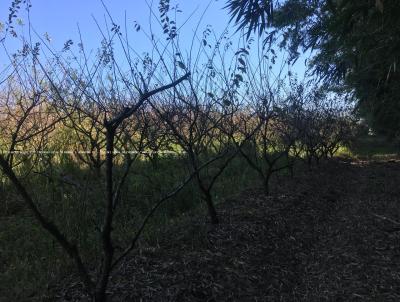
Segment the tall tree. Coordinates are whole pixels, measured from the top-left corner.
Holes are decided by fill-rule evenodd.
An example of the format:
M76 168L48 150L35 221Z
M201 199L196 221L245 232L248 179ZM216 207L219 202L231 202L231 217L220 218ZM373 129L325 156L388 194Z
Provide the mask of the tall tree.
M274 45L290 50L291 55L289 61L294 62L299 56L301 51L312 50L314 55L309 63L311 73L330 86L338 86L352 93L358 101L358 112L369 121L371 126L376 130L391 136L397 135L400 131L400 105L397 99L400 92L398 65L400 54L400 20L398 16L400 9L400 2L395 0L320 0L286 0L282 1L250 0L229 0L227 7L232 17L240 29L244 29L248 37L254 31L265 34L266 38L264 42L267 47Z

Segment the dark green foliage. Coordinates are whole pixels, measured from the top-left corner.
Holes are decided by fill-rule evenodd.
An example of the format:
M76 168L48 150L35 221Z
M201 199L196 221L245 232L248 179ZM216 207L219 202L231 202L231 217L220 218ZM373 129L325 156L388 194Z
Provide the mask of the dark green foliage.
M271 25L273 10L273 0L232 0L228 2L226 7L229 11L231 15L231 21L235 19L235 23L240 24L240 27L247 29L247 37L249 37L251 33L257 31L261 33L267 26Z
M391 140L383 136L375 135L360 135L353 140L349 146L350 151L355 157L363 159L373 159L383 157L383 158L400 154L400 146L399 142L395 140Z
M289 61L295 61L300 55L300 50L312 50L314 55L309 66L313 74L330 86L337 86L354 95L358 102L358 111L360 115L367 119L371 126L376 130L390 136L394 136L398 134L400 127L400 106L398 100L400 93L398 65L400 57L400 2L395 0L358 0L354 1L346 0L341 1L325 0L318 1L306 0L295 0L277 1L274 9L273 18L270 10L247 10L247 4L254 1L241 0L243 1L230 1L230 7L235 6L236 10L231 10L231 14L240 28L252 31L257 28L267 33L266 43L271 46L273 42L278 42L280 47L287 48L291 53ZM243 4L243 9L238 9L239 2ZM265 1L259 0L259 5Z

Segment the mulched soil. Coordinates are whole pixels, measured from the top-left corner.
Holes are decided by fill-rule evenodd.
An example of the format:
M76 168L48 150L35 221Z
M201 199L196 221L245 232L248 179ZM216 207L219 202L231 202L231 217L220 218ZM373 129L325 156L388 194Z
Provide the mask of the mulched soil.
M249 190L229 199L218 207L222 223L214 228L198 217L189 218L164 231L157 246L143 247L122 265L119 271L113 276L110 288L111 301L400 301L400 162L395 160L389 161L356 161L334 160L310 172L305 172L291 179L277 179L271 196L265 196L261 190ZM69 285L60 292L60 300L83 300L78 285Z

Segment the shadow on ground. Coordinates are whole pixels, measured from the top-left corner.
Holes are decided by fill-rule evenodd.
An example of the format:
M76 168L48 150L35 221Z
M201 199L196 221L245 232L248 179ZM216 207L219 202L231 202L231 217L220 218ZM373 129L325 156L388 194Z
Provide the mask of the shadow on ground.
M188 218L175 227L163 232L158 245L143 248L133 257L123 264L113 279L110 294L112 301L400 301L400 207L399 202L400 164L397 160L375 161L352 161L336 160L325 164L316 171L304 173L293 179L280 179L272 196L266 196L257 190L246 191L222 204L219 209L222 219L221 225L212 228L199 218ZM60 300L76 299L81 294L77 284L64 289L60 293Z

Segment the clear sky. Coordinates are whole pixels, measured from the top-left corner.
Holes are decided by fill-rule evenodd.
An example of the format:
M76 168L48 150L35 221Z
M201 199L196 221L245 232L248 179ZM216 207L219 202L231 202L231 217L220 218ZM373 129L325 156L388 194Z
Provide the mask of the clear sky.
M50 37L52 48L60 50L66 41L72 39L76 45L79 41L78 24L86 49L95 49L100 46L102 37L95 20L104 28L107 17L105 9L100 0L31 0L32 6L30 13L30 18L33 29L40 35ZM181 46L188 47L191 43L196 26L201 19L198 33L200 37L207 24L211 24L216 33L220 34L228 26L229 20L228 11L222 8L226 5L226 0L171 0L171 6L178 4L182 13L178 13L178 25L185 23L180 33ZM139 54L149 49L149 44L143 32L136 33L134 29L135 22L141 25L142 30L148 31L150 24L156 33L162 33L155 17L159 17L158 6L158 0L104 0L105 5L116 22L123 27L126 19L129 36L132 45ZM0 22L5 23L8 17L8 9L12 0L0 0ZM6 48L12 52L17 47L21 48L21 44L18 40L8 37L6 41ZM24 26L17 26L19 30L23 30L26 36L28 19L26 14L20 13ZM6 56L3 48L0 52L0 65L3 69L9 61ZM304 72L303 59L293 69L300 74ZM154 15L150 23L150 12L149 5L152 5ZM235 33L235 28L230 25L229 30L231 34ZM190 17L189 21L184 23Z
M94 20L95 18L101 27L105 25L106 12L100 0L32 0L32 5L30 16L32 25L37 33L43 35L47 33L51 39L53 47L58 48L62 46L66 40L71 39L75 41L79 40L78 29L78 24L81 31L84 42L90 48L95 48L100 45L101 35ZM183 0L177 1L171 0L171 6L178 4L182 12L178 16L179 20L182 22L192 15L189 22L183 26L184 36L190 34L196 26L198 21L205 10L206 12L202 21L200 28L204 28L208 24L212 24L216 31L222 31L227 25L229 20L227 11L222 9L226 1L204 0ZM126 13L127 29L134 33L134 22L138 22L142 29L148 29L150 12L149 5L153 6L154 15L159 16L157 0L104 0L104 3L114 19L119 25L124 26L125 15ZM8 17L8 8L11 4L11 0L0 0L0 21L4 23ZM136 35L137 42L134 35L132 43L135 43L135 47L139 48L143 47L141 35ZM16 42L9 39L7 40L9 47L15 46ZM21 14L24 23L27 24L27 16ZM159 28L153 16L153 28Z

